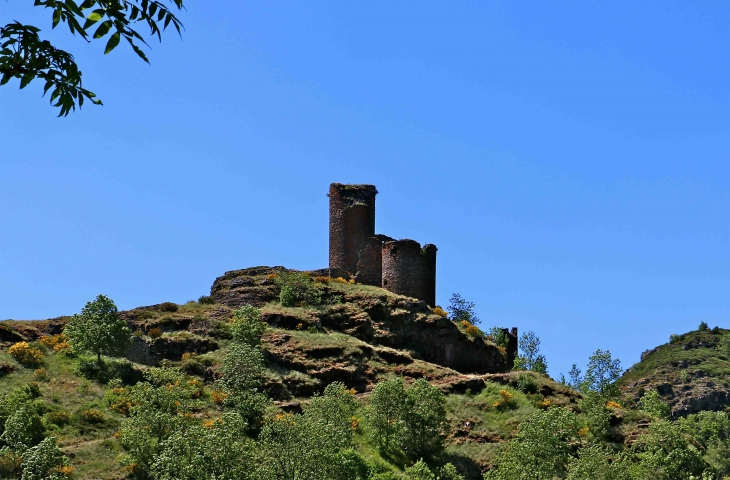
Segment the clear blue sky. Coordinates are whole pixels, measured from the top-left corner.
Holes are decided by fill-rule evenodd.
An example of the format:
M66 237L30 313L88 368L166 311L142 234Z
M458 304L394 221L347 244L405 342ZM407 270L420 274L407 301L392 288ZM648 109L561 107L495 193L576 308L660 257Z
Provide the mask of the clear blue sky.
M666 341L669 335L695 329L701 321L730 329L730 61L730 1L521 2L189 2L182 41L173 32L150 50L150 67L123 45L104 57L102 42L88 44L50 27L50 13L14 0L2 4L1 20L36 22L47 36L76 54L86 85L105 101L59 120L35 83L21 92L16 81L0 89L0 318L39 319L77 312L99 292L111 296L121 309L167 301L184 302L207 293L214 279L228 270L264 264L309 269L327 266L327 190L330 182L372 183L378 187L378 232L438 245L438 302L445 306L454 291L475 302L485 327L496 325L536 331L553 377L585 361L596 348L609 349L628 368L643 351Z

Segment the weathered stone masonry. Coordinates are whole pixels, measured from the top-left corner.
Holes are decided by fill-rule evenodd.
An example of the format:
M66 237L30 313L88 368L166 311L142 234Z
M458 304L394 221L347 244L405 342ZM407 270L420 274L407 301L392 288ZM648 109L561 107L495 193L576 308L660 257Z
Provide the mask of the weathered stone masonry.
M332 183L329 190L330 206L330 235L329 256L331 269L341 269L351 273L358 283L382 287L395 293L421 299L431 306L435 306L436 260L436 246L429 244L421 248L420 244L413 240L395 240L388 236L375 234L375 197L378 193L374 185L357 185Z

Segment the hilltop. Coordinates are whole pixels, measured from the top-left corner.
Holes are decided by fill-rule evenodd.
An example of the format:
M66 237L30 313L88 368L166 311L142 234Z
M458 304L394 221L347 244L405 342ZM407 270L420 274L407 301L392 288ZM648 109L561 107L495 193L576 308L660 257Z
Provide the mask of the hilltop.
M352 283L325 275L329 270L310 272L322 296L319 305L284 307L279 302L280 288L273 282L277 274L288 271L282 267L258 267L228 272L214 281L210 296L180 305L169 302L118 312L133 332L133 343L126 355L129 364L115 364L116 371L88 380L79 375L76 359L53 351L45 340L61 333L71 317L62 317L40 321L0 321L0 395L32 380L38 383L46 418L58 411L69 412L71 420L63 425L49 425L76 469L77 478L123 478L126 473L117 461L122 450L115 436L123 417L105 400L106 378L119 375L127 383L135 383L150 366L164 365L176 368L200 382L208 400L207 407L197 414L204 418L215 418L219 409L210 395L231 340L227 325L235 309L250 303L260 308L261 320L268 325L261 342L267 369L264 388L278 411L298 412L329 383L338 381L353 389L361 402L366 402L373 386L384 379L402 377L408 384L422 377L446 394L449 427L446 436L446 457L469 478L477 478L492 464L501 444L515 436L520 421L551 405L575 405L581 396L571 389L535 372L510 372L506 350L445 317L443 311L429 308L423 301L399 295L377 287ZM24 340L46 352L41 377L31 368L25 368L6 353L9 346ZM378 458L378 453L368 446L365 432L356 436L365 457ZM508 410L493 407L503 391L515 398ZM88 410L102 411L103 421L89 422L83 417Z

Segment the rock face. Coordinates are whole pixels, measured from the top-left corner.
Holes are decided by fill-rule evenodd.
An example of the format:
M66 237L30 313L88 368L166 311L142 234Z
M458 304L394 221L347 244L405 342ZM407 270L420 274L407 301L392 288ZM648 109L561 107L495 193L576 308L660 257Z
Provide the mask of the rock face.
M680 417L706 410L722 410L730 405L730 382L728 378L730 371L730 357L719 348L721 336L728 334L727 330L719 329L715 331L708 330L691 332L677 337L673 343L662 345L642 353L640 362L630 368L619 381L621 390L636 401L646 392L656 390L670 407L673 417Z
M271 277L283 267L257 267L229 272L215 280L210 293L216 301L234 309L248 303L262 308L262 320L278 328L293 329L311 326L345 333L372 345L378 345L412 352L417 358L465 373L494 373L509 371L506 353L497 348L494 344L481 338L466 335L450 320L432 313L424 301L393 294L376 287L332 283L321 286L325 304L314 308L284 308L277 305L265 305L278 299L278 291Z

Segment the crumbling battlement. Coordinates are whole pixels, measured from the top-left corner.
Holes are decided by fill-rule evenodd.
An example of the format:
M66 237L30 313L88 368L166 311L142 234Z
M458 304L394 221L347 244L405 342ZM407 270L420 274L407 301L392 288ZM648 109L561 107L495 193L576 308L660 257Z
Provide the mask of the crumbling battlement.
M331 269L341 269L351 273L358 283L382 287L395 293L421 299L431 306L435 306L436 260L436 246L429 244L422 248L419 243L413 240L395 240L387 235L375 235L375 197L378 192L374 185L357 185L332 183L329 190L330 206L330 226L329 265Z
M375 235L375 197L378 192L374 185L352 185L332 183L328 195L330 199L330 223L329 264L330 268L337 268L356 273L359 259L359 252L365 248L368 240Z
M382 251L382 287L397 294L413 297L423 300L429 305L434 306L435 302L436 258L437 246L430 244L426 245L422 248L418 242L409 239L385 242Z

